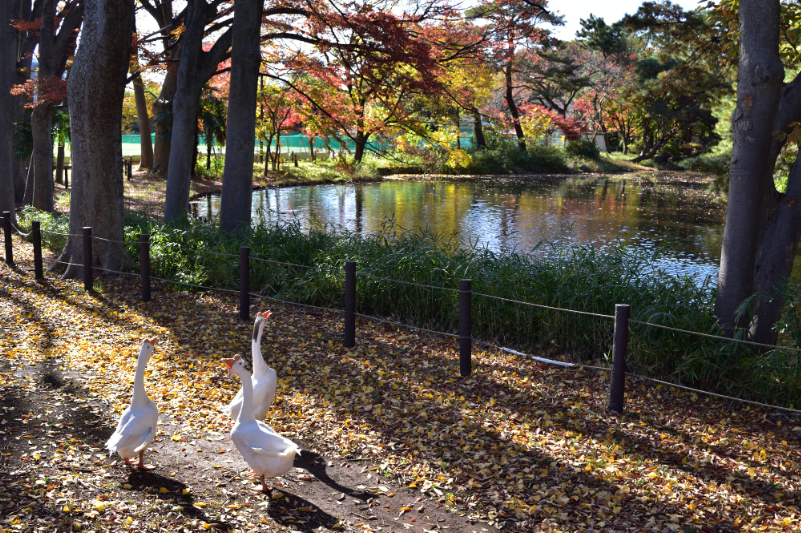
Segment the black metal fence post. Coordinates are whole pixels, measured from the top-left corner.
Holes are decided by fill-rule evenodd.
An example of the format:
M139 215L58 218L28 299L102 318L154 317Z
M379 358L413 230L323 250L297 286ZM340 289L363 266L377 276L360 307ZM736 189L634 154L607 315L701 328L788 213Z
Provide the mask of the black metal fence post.
M32 221L31 237L34 249L34 263L35 279L40 280L44 278L43 271L42 251L41 244L41 238L40 221Z
M628 328L630 309L629 304L615 304L615 311L614 333L613 344L613 364L610 391L610 398L609 409L614 412L618 413L622 413L624 409L625 374L626 368L627 346L629 333Z
M347 261L345 264L345 305L344 328L344 347L351 348L355 347L355 320L356 298L356 261Z
M472 365L471 355L472 343L471 302L472 298L471 280L467 279L463 279L459 281L459 337L460 359L460 376L467 377L471 375Z
M133 165L133 156L130 156L128 162L128 179L129 181L132 179L132 175L133 169L132 171Z
M250 320L249 307L249 259L250 247L240 247L240 318L246 321Z
M7 265L12 266L14 265L11 231L11 211L3 211L3 228L5 248L5 261Z
M92 254L92 227L83 227L83 270L84 286L86 291L91 291L93 287Z
M149 234L140 234L139 239L141 290L143 302L149 302L151 298L150 269L149 236Z
M69 189L69 172L70 168L66 166L64 168L64 181L65 189Z

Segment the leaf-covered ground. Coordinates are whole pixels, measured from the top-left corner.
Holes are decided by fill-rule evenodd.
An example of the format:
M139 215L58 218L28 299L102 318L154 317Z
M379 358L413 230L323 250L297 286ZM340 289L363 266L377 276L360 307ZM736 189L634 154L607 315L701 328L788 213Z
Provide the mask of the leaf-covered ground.
M206 529L312 531L650 531L798 531L800 423L798 419L629 380L626 416L607 413L608 377L593 370L564 370L504 354L475 349L473 377L460 379L455 341L364 321L359 323L355 350L341 347L342 315L275 306L262 343L266 359L279 373L279 393L266 422L305 447L294 471L282 478L273 499L249 490L257 485L228 439L229 423L218 410L237 391L238 383L225 375L220 359L238 352L249 358L251 324L237 320L236 299L214 294L191 294L161 288L147 305L139 302L139 280L130 277L106 283L91 295L76 281L33 282L29 246L14 239L18 269L0 269L0 531L94 530L191 531ZM159 467L150 473L134 473L101 449L128 402L140 341L151 334L161 339L145 380L147 389L162 411L160 433L147 457ZM261 301L252 310L267 308Z

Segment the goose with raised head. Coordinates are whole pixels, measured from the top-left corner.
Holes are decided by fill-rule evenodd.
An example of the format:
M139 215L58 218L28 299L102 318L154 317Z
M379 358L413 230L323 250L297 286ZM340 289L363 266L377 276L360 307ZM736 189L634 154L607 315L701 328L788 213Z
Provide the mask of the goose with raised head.
M228 368L228 374L238 376L242 383L243 399L240 412L230 434L231 438L239 452L261 482L263 492L269 492L273 490L267 486L264 478L272 478L283 475L292 469L295 455L300 455L300 448L292 441L280 435L264 423L255 419L252 406L252 399L253 393L250 373L245 363L239 356L228 359L223 359Z
M265 325L272 313L269 311L257 313L254 324L252 338L252 349L253 371L251 382L253 390L253 410L256 420L263 420L273 402L277 386L277 376L275 370L266 365L261 350L261 341ZM229 405L223 407L223 412L229 415L233 421L237 420L242 406L243 398L243 391L241 387Z
M159 411L156 405L147 395L144 385L145 370L150 359L154 352L158 339L154 337L143 342L138 358L131 404L123 411L118 426L107 442L106 447L112 455L115 451L124 459L126 464L135 464L134 458L138 454L139 460L136 466L140 469L151 469L156 467L145 464L143 457L144 451L156 434Z

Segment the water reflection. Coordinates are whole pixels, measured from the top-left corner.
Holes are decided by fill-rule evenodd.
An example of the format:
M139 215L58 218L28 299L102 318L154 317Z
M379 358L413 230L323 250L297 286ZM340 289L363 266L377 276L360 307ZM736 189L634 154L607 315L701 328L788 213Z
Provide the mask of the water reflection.
M304 229L323 225L346 229L362 236L384 232L388 218L401 228L409 230L427 229L445 236L457 235L465 247L476 245L498 251L532 252L542 242L555 245L588 244L601 247L619 240L650 254L664 247L666 256L661 263L666 270L705 277L716 275L726 209L713 202L713 196L706 192L686 187L653 183L647 179L599 176L588 178L499 179L420 181L388 181L372 184L349 184L262 190L254 192L252 212L255 225L297 220ZM191 204L194 216L217 215L220 197L210 197Z

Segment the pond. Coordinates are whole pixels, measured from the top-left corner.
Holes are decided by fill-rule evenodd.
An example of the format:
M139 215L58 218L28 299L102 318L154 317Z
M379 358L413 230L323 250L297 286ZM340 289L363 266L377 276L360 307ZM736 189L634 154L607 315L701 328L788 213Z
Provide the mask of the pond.
M459 239L463 246L486 247L494 251L515 251L521 253L538 253L549 245L589 244L601 248L620 241L649 255L663 249L660 268L675 273L696 276L699 282L711 276L713 284L717 274L725 217L725 206L699 182L673 179L653 179L647 175L625 176L594 175L578 177L543 176L539 177L420 180L416 181L390 180L377 183L304 186L253 191L253 224L269 224L296 221L306 228L323 225L363 235L381 234L391 227L415 231L424 230ZM211 196L191 203L192 214L199 217L218 214L219 196Z

